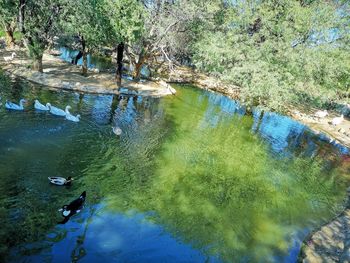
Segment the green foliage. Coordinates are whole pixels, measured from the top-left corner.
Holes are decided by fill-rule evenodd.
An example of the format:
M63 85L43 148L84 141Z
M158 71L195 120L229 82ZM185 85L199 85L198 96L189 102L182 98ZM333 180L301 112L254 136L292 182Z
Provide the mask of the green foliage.
M31 57L40 58L46 48L54 43L53 36L59 36L62 44L81 49L81 46L74 45L84 39L87 52L107 46L115 46L119 43L124 43L131 64L139 70L143 64L154 64L157 69L160 63L168 62L171 70L174 61L181 62L192 62L200 69L220 78L225 81L242 87L241 97L244 102L284 112L290 105L300 103L307 105L326 106L345 98L348 94L350 86L350 32L349 13L350 7L348 1L291 1L283 0L222 2L218 0L212 1L166 1L102 0L75 1L29 0L25 6L25 37ZM0 0L0 22L5 23L15 22L18 11L18 3L13 1Z
M68 4L69 0L52 1L54 0L39 0L37 1L27 1L24 10L24 16L25 20L24 25L24 37L30 56L36 59L40 59L44 51L53 43L53 38L61 31L60 24L60 20L64 17L66 10L64 7Z
M136 0L121 0L117 1L111 0L106 0L106 14L108 17L113 28L116 39L114 39L115 43L126 42L130 44L138 40L145 32L144 27L144 23L146 18L143 6L141 2Z
M298 102L322 104L336 99L335 94L336 90L347 91L349 87L350 74L349 35L348 12L349 6L345 4L340 7L337 2L317 1L303 5L296 1L255 1L250 2L242 1L235 1L235 4L230 5L224 16L224 23L216 23L213 17L208 23L207 29L203 28L199 33L199 41L194 43L193 48L195 65L201 69L218 76L224 80L233 83L242 87L242 99L251 104L259 104L275 110L285 110L287 106Z
M115 35L113 34L112 27L109 22L109 17L106 15L107 9L104 1L89 0L87 1L80 0L76 1L70 1L68 6L66 7L67 11L66 19L61 22L62 26L64 29L63 35L70 37L70 42L67 42L68 38L63 38L63 45L68 45L72 42L80 42L84 40L87 51L92 51L107 44L115 38ZM82 49L81 45L79 45L74 48Z
M0 25L5 28L6 24L10 24L16 21L16 17L18 10L18 1L8 0L0 0Z

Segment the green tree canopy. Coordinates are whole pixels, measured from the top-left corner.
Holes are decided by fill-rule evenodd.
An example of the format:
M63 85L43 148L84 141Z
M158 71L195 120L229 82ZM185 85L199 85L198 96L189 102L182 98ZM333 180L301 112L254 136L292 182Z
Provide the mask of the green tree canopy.
M44 52L53 42L53 38L61 33L61 22L64 18L67 10L65 7L70 2L67 0L28 0L23 2L23 11L24 22L21 26L25 44L27 46L30 56L34 59L34 63L33 67L35 70L42 71L42 57Z
M16 27L18 8L18 3L17 1L5 0L0 0L0 23L1 27L5 30L6 36L6 41L8 46L13 46L14 44L14 38L13 34Z
M64 29L63 33L65 36L61 42L65 45L72 45L82 53L83 59L83 74L87 74L87 53L95 50L103 46L108 44L116 38L107 13L108 8L105 1L89 0L78 0L76 1L71 1L67 7L67 16L65 20L61 22Z
M222 79L242 87L242 98L250 103L262 105L277 110L285 110L285 106L296 101L312 101L319 104L329 102L338 89L347 90L350 86L349 25L349 7L347 3L342 4L337 1L270 1L234 1L231 5L226 5L222 23L218 23L214 16L212 20L208 21L199 33L198 41L193 44L194 60L197 67L218 76Z

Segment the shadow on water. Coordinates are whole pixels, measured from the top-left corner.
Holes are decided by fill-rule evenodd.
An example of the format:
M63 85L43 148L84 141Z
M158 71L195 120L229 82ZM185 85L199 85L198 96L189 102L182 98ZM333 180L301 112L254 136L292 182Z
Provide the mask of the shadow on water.
M338 145L331 145L324 138L316 136L304 126L286 117L271 113L260 113L255 109L252 116L246 114L246 108L223 96L186 87L178 87L178 96L159 99L125 96L101 96L49 91L21 82L22 92L13 95L10 80L0 92L2 98L26 97L32 102L35 98L62 107L69 104L82 115L82 121L78 124L27 108L25 112L15 113L0 109L0 216L3 226L0 231L1 253L11 262L36 262L40 261L63 262L69 261L108 262L125 261L148 262L211 262L294 261L302 239L314 227L327 220L340 210L348 180L347 149ZM83 190L87 191L86 206L63 226L56 226L61 214L57 210L63 204L75 199ZM70 188L48 185L47 176L71 176L76 179ZM120 137L112 133L112 126L122 128Z

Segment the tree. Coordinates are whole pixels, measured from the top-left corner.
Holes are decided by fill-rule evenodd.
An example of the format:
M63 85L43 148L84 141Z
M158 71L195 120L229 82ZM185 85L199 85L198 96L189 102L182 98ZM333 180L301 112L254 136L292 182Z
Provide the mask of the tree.
M68 5L68 0L20 0L19 13L19 19L20 29L24 39L24 43L28 50L33 60L33 69L42 72L43 70L42 59L44 51L51 45L52 45L54 36L58 35L61 30L60 26L60 22L66 11L64 7Z
M16 28L16 22L18 6L18 2L17 1L5 0L0 0L0 23L4 29L5 30L6 38L6 44L8 47L12 47L15 45L14 32Z
M68 8L68 14L66 20L62 22L65 32L70 38L69 42L74 44L79 43L73 47L78 49L83 58L83 65L82 70L83 75L87 75L87 54L108 43L115 38L107 13L106 1L88 0L78 0L76 1L70 1ZM67 41L67 37L63 40ZM69 43L65 42L66 46Z
M202 26L198 36L198 41L193 42L194 58L195 65L200 69L206 71L227 81L242 87L241 96L246 102L255 105L261 105L271 109L283 111L291 104L302 101L308 103L312 102L317 105L331 103L335 91L349 89L349 76L350 68L346 61L350 60L349 49L349 4L345 1L305 1L269 0L267 1L236 1L226 5L226 9L223 15L223 23L216 23L215 15Z
M143 7L140 1L134 0L107 0L108 6L108 15L110 19L110 22L113 28L115 39L111 40L110 44L117 46L117 55L116 78L118 86L121 86L121 81L123 64L124 51L126 46L136 42L139 40L144 32L144 22L145 20Z
M143 34L133 43L128 43L126 51L133 69L133 78L137 80L140 76L141 69L144 64L149 64L152 62L157 62L158 57L161 57L162 61L167 61L170 69L172 67L173 61L186 55L188 50L185 48L190 40L191 36L191 23L199 14L197 6L198 2L192 1L181 1L143 1L144 16L144 27Z

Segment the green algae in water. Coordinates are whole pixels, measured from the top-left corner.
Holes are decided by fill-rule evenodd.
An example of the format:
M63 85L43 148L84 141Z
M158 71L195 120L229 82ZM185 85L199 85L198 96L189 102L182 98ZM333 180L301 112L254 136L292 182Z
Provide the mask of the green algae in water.
M130 208L145 212L152 211L156 214L149 219L163 225L176 237L209 255L218 255L223 261L230 262L246 258L251 260L266 259L272 260L271 256L285 253L290 246L291 236L302 229L309 228L332 216L332 212L338 211L345 192L344 185L336 182L340 175L333 169L326 169L323 160L300 155L293 158L274 158L265 143L255 134L250 131L254 120L249 116L227 116L214 109L220 120L213 126L205 118L205 112L209 104L207 97L197 103L198 91L188 90L181 90L184 94L178 99L169 98L164 100L164 113L168 121L166 130L163 124L152 123L148 127L147 137L143 133L146 128L133 129L136 135L132 138L142 137L147 138L134 160L127 154L108 153L103 160L107 163L118 164L116 169L110 168L109 172L114 175L101 182L101 190L109 199L109 208L124 212ZM92 166L87 170L88 178L97 176L100 172ZM130 144L137 143L130 140L126 145L121 144L121 148L129 149ZM151 146L149 141L158 142ZM155 152L154 156L146 153ZM141 163L147 164L144 168Z
M56 209L75 198L85 189L88 194L88 204L93 205L107 199L107 209L127 214L131 210L148 213L148 220L161 225L176 238L209 255L213 255L228 263L244 259L273 261L272 257L285 254L291 243L292 235L299 231L312 228L327 220L340 209L348 179L342 176L347 171L346 167L336 166L340 163L334 149L327 144L316 146L327 154L308 155L295 151L291 157L271 153L271 146L250 129L254 125L251 116L234 115L225 113L202 91L186 88L179 88L178 95L152 102L150 106L137 106L142 116L131 117L127 116L121 137L115 138L108 127L99 126L91 121L91 110L82 117L83 121L75 126L60 122L56 119L26 112L33 120L21 119L20 114L1 113L7 126L0 126L0 133L5 135L0 142L2 150L12 146L11 151L0 153L0 189L1 203L0 216L4 226L0 231L1 246L0 253L5 254L10 247L23 243L27 244L41 239L61 219ZM23 97L65 105L74 102L82 109L95 102L92 96L78 100L70 94L52 93L38 89L27 89L18 85L16 89L7 88L0 91L3 98L13 92L12 99ZM70 188L56 188L48 185L47 175L72 175L77 179ZM71 256L88 256L90 251L77 252ZM23 250L24 255L32 250ZM58 235L60 240L65 236Z

